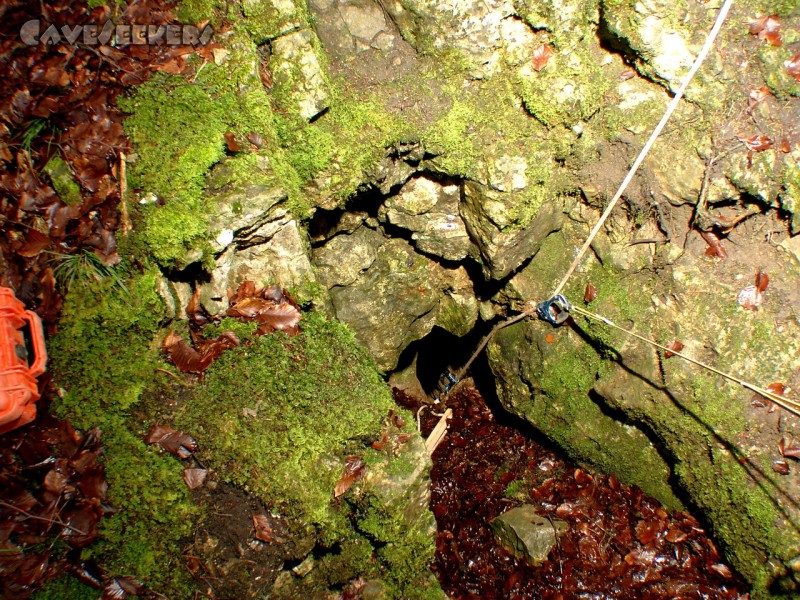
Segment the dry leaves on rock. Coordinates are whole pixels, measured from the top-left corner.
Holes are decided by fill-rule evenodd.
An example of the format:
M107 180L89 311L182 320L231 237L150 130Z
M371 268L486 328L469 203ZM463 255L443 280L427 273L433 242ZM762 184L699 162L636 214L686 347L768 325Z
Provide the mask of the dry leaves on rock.
M352 485L366 474L366 465L361 457L357 456L347 456L342 474L336 485L334 491L334 498L338 498L349 490Z
M747 286L738 293L737 297L737 301L744 309L756 311L763 301L763 292L768 288L769 278L766 274L759 270L757 273L754 284Z
M197 442L190 436L182 432L168 426L154 424L145 439L146 444L158 445L168 452L183 459L189 458L198 448Z
M774 46L782 46L781 29L781 23L777 15L768 15L750 21L749 30L751 34L756 35L758 39L763 40Z
M532 66L537 71L541 71L550 61L554 55L552 48L546 44L542 44L534 49L532 55Z
M673 340L665 346L669 349L665 351L664 356L665 359L673 356L677 353L683 350L685 346L681 342L677 340Z

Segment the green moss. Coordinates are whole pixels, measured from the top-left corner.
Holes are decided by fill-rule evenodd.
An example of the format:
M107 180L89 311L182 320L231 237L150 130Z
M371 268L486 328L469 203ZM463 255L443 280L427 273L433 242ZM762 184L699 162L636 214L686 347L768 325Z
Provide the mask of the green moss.
M92 282L85 287L75 286L66 297L58 335L49 342L51 365L59 386L66 389L66 395L58 407L59 412L71 418L77 427L86 428L102 423L106 415L117 416L136 403L151 380L158 353L152 349L153 340L165 311L163 303L156 291L157 270L150 270L127 283L128 292L114 285L114 281L106 280Z
M177 7L177 16L179 20L184 23L196 23L214 18L219 10L224 9L225 3L221 0L180 0Z
M55 411L83 430L99 425L106 450L106 473L109 484L108 502L122 510L101 522L102 539L84 550L84 556L95 556L112 574L135 575L170 597L182 597L190 578L181 566L179 540L187 535L198 510L189 500L188 491L182 480L182 467L176 459L163 456L143 444L142 414L133 414L146 390L152 387L159 354L156 336L166 309L156 291L157 270L150 269L128 281L124 290L109 280L96 281L85 287L75 286L66 297L58 335L47 343L55 385L62 390L60 399L52 405Z
M791 225L793 233L800 231L800 167L796 163L792 164L788 163L783 167L782 174L782 190L780 194L780 200L782 208L791 214Z
M262 136L266 147L275 148L273 114L268 97L254 69L255 49L249 41L233 37L230 41L230 54L225 64L203 63L191 81L183 77L159 76L137 88L133 96L120 100L120 107L131 114L125 122L125 129L136 146L136 158L129 169L129 183L134 189L155 194L161 202L140 207L138 235L151 255L162 265L183 267L193 251L203 250L207 228L207 215L212 208L205 194L207 173L211 167L225 157L224 134L229 131L242 140L253 131ZM281 185L274 175L262 179Z
M386 149L407 138L410 133L408 126L402 119L386 110L379 99L372 95L358 96L341 82L332 88L331 105L329 111L312 125L308 125L296 143L287 143L288 160L301 176L320 175L323 193L332 194L342 205L361 186L386 153Z
M713 525L713 533L723 546L731 563L749 581L754 585L756 596L764 597L763 592L771 576L767 561L768 549L780 546L775 537L780 535L775 528L778 514L765 486L754 484L740 463L740 458L713 443L704 446L705 453L701 453L696 441L705 439L703 429L683 423L675 434L680 436L681 442L675 446L677 460L674 470L680 484L688 490L695 503ZM771 473L771 466L764 466L763 473Z
M791 96L800 96L800 83L790 75L787 69L784 65L786 61L790 60L794 54L787 46L776 47L766 43L758 45L757 52L758 64L764 79L771 92L781 99L785 99Z
M422 132L422 140L427 148L438 155L430 162L445 172L493 185L500 175L494 172L497 163L510 157L521 157L528 163L525 171L526 187L514 191L513 228L523 228L534 217L543 203L555 198L572 187L571 180L555 161L569 155L574 136L571 132L565 136L563 131L551 132L521 109L515 86L505 75L501 74L475 84L475 89L466 90L452 82L446 84L454 99L449 109Z
M132 113L125 123L125 129L136 147L136 160L129 170L129 183L133 188L152 193L161 199L161 203L148 205L142 209L142 236L150 253L163 265L180 265L186 253L206 232L206 205L202 196L205 172L224 155L223 134L227 130L226 113L234 107L222 107L206 88L199 85L192 85L176 77L158 77L139 87L133 97L119 101L121 108Z
M426 496L419 487L427 484L427 469L423 472L420 465L419 453L426 456L422 439L417 437L402 447L398 455L389 457L383 456L383 461L370 467L380 475L367 481L352 498L348 498L358 516L356 528L373 542L377 548L377 557L383 568L382 576L393 598L441 598L441 590L433 580L429 567L433 560L435 550L433 532L436 528L431 513L416 514L425 510L423 500ZM409 449L409 445L414 448L414 453Z
M570 48L556 48L556 53L546 67L540 71L530 70L520 77L519 82L521 94L525 107L534 117L549 127L560 125L570 128L581 120L586 121L599 111L606 102L606 97L612 85L612 77L606 74L598 59L602 51L598 48L582 43Z
M252 340L256 338L255 332L259 325L254 322L244 322L228 317L224 317L217 323L211 323L204 328L203 333L204 337L210 339L218 336L225 331L231 331L236 334L240 341L244 343Z
M64 204L71 206L76 206L82 203L80 187L74 179L69 166L57 152L48 162L43 169L49 177L57 194Z
M171 592L171 597L187 597L193 587L190 576L185 571L181 553L181 542L190 536L202 510L191 501L188 489L183 480L183 467L177 459L167 455L160 455L157 450L143 444L141 430L135 435L127 429L132 423L120 423L108 437L106 443L108 458L106 472L109 483L109 501L121 512L102 521L102 540L88 549L85 554L98 557L99 562L114 572L135 576L161 593Z
M288 10L284 8L286 3L281 3L280 11L275 3L270 0L242 0L243 27L256 44L262 44L296 27L300 24L305 25L308 21L308 11L305 2L297 1L291 2L294 6L294 10Z
M42 588L32 595L33 600L97 600L101 592L78 581L75 577L64 576L56 579L46 581Z
M205 383L196 390L193 400L179 420L181 427L194 432L204 440L212 465L218 466L225 478L270 502L278 503L289 514L316 526L324 538L334 540L346 527L343 516L331 505L332 491L341 473L343 458L348 452L363 451L362 436L375 435L393 404L386 388L364 351L355 342L351 333L335 321L327 321L324 316L312 313L304 317L302 334L290 339L281 334L256 338L253 345L226 352L208 371ZM246 407L257 412L255 417L243 413Z

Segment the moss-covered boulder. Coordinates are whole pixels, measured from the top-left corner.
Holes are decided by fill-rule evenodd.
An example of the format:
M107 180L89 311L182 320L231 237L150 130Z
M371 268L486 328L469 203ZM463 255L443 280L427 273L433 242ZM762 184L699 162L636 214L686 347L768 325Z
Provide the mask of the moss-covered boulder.
M489 347L489 361L497 378L501 402L510 410L528 420L576 458L635 483L671 507L681 506L678 498L702 512L733 565L753 584L755 597L767 597L770 591L796 589L795 559L800 547L800 513L791 500L795 483L772 470L781 436L792 435L794 424L773 429L780 419L751 404L752 392L698 366L658 350L595 319L574 315L575 325L554 330L543 322L522 322L501 331ZM653 253L626 244L636 227L622 228L617 223L612 240L602 235L598 245L603 264L589 258L564 290L570 300L620 326L665 345L674 340L683 342L687 356L755 385L795 381L800 363L800 327L795 319L787 317L796 298L800 273L788 257L766 246L755 253L734 250L724 263L696 257L704 248L699 238L684 254L668 245ZM570 261L568 232L552 234L529 266L512 280L504 293L509 301L547 296ZM751 283L758 269L767 267L781 279L772 283L758 311L746 310L737 303L737 291ZM598 288L597 299L587 304L583 298L587 282Z
M168 317L165 305L157 292L159 277L158 269L149 268L144 273L133 275L122 288L113 278L74 281L66 296L58 333L48 340L49 365L58 394L52 408L77 428L87 431L93 427L99 427L106 450L104 465L109 486L107 502L119 511L101 521L101 540L82 550L85 558L95 557L112 575L134 576L172 598L190 597L194 586L181 561L181 543L191 532L192 526L202 515L202 508L192 502L182 476L182 467L179 462L146 446L143 440L147 425L143 421L142 403L156 385L157 369L163 365L159 359L158 333Z
M307 598L315 588L328 589L358 577L383 579L389 597L437 597L438 586L428 570L433 551L433 515L427 510L429 461L409 414L391 417L397 411L388 390L368 356L345 326L314 312L303 319L300 334L290 338L281 334L255 338L251 344L229 351L211 366L202 385L198 386L176 420L181 427L196 434L204 447L202 454L220 477L261 498L298 530L311 527L317 540L315 567L296 580L281 580L278 596L292 594L301 589ZM347 457L360 456L367 468L364 481L338 501L333 494L345 468ZM381 439L382 433L387 433L386 452L373 449L370 444Z

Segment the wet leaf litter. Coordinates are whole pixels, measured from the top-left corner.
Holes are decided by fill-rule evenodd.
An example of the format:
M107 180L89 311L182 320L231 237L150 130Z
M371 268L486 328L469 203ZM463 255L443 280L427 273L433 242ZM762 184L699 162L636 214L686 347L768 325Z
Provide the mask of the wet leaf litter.
M512 427L499 422L476 388L462 385L447 397L447 407L453 411L448 432L433 454L431 507L437 521L435 570L444 590L452 598L537 598L552 599L583 598L702 598L749 599L744 581L723 561L720 551L695 518L683 512L671 513L636 487L622 484L616 477L596 474L575 466ZM562 521L568 524L543 565L535 568L496 542L490 523L498 516L522 504L534 505L538 514L553 522ZM427 436L439 420L436 409L396 389L393 394L400 405L420 413L423 436Z

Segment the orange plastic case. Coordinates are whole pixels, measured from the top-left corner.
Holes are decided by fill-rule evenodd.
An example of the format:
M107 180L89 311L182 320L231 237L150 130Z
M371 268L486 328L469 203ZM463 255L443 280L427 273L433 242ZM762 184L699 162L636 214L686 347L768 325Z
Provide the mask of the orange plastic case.
M25 309L23 304L17 299L11 289L0 286L0 435L30 422L35 418L36 412L35 402L39 399L37 377L45 371L46 352L41 319L33 312ZM30 345L33 351L33 360L30 359L24 331L25 325L29 325Z

